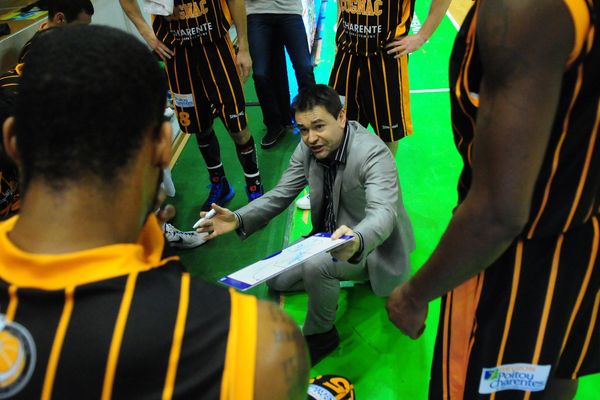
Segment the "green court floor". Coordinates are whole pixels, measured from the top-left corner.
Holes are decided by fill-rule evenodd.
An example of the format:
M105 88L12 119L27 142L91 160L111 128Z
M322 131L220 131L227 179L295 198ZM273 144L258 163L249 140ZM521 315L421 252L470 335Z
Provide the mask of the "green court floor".
M411 104L415 134L401 141L396 157L405 205L413 223L417 246L411 258L413 270L417 270L432 252L448 222L456 202L456 181L462 165L453 145L450 125L447 68L451 45L457 30L446 17L435 35L410 58ZM342 339L340 347L311 371L312 376L320 374L340 374L354 382L357 398L372 400L411 399L426 399L431 361L439 311L439 301L431 304L425 333L419 340L413 341L402 335L388 322L383 299L375 297L367 286L359 285L342 290L336 323ZM243 242L234 234L221 237L196 249L180 252L182 259L193 274L213 281L270 254L310 230L308 213L297 209L292 205L265 228ZM193 136L176 163L173 173L177 194L171 201L179 210L174 224L182 229L190 229L207 194L208 177ZM266 189L272 188L287 165L289 158L299 139L290 133L272 150L258 150L260 167ZM246 204L243 175L235 154L234 145L218 120L215 126L222 146L222 154L227 175L238 193L227 206L234 210ZM335 2L328 1L321 59L315 71L317 82L327 83L334 55L333 50L334 37L333 26L336 14ZM305 314L307 298L305 294L293 294L283 298L283 308L301 325ZM600 400L600 374L581 379L577 400ZM257 143L265 132L259 107L248 107L250 126ZM417 1L416 14L420 22L426 19L430 1ZM245 87L248 102L257 100L251 80ZM250 292L262 298L267 298L266 287L262 285Z

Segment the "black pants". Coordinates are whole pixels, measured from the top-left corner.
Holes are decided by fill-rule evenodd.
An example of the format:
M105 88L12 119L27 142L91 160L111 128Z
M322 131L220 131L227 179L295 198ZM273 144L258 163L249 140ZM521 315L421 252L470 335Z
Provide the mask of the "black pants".
M286 49L290 57L298 83L299 89L315 84L312 62L309 51L305 28L301 15L297 14L251 14L247 16L248 26L248 34L250 50L253 63L253 76L257 94L263 115L263 121L268 130L275 131L291 123L290 100L284 49Z

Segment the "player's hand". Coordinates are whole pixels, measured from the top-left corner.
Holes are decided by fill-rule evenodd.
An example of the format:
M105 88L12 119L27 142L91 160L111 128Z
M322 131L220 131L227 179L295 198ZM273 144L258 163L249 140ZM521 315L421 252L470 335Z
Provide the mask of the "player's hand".
M153 51L156 52L163 61L166 61L174 56L174 52L162 42L158 39L152 29L148 26L140 30L140 33L144 39Z
M158 211L156 213L157 218L160 224L163 224L169 221L175 217L176 211L175 207L174 206L170 204L166 204L166 205L160 207Z
M169 208L168 209L169 205L164 205L164 201L165 201L167 197L166 193L162 187L161 184L158 189L156 197L153 205L152 210L156 210L155 214L160 224L167 222L169 220L165 218L167 218L172 211L174 217L175 211L174 206L169 206L173 209Z
M205 232L209 234L203 238L209 240L221 235L232 231L238 228L239 224L233 212L228 209L219 206L214 203L210 206L217 213L211 218L203 221L196 230L199 233ZM201 212L199 217L203 218L208 212Z
M248 49L244 48L239 48L236 59L236 64L240 72L241 76L242 82L245 83L250 75L252 68L252 60Z
M394 58L398 58L405 55L410 54L419 49L425 42L425 38L424 38L418 34L414 34L396 38L386 45L387 54L394 54Z
M360 240L348 226L342 225L332 234L331 239L336 240L340 238L344 235L353 236L348 242L335 249L331 251L331 255L336 258L343 261L347 261L359 250L360 246Z
M396 287L392 292L387 302L386 307L390 321L401 331L412 339L416 339L420 337L424 331L425 327L425 322L428 311L428 303L423 303L418 301L411 291L411 287L410 281L400 286Z

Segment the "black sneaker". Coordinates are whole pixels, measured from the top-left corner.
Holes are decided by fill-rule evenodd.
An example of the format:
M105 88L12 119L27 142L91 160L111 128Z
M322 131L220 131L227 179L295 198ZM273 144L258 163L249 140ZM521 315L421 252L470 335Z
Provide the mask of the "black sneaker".
M229 184L225 177L221 177L217 183L212 183L207 186L210 190L209 196L202 206L201 211L208 211L211 209L211 205L215 203L220 206L222 206L229 201L233 197L235 193L233 189Z
M329 331L324 333L308 335L305 335L305 339L308 347L311 361L311 366L315 365L332 352L338 347L340 342L339 335L335 326Z
M274 146L277 142L283 135L286 131L285 128L279 128L281 129L275 131L269 130L268 129L266 133L263 137L261 141L261 147L264 149L268 149Z
M248 202L250 202L262 196L264 193L263 184L258 184L260 185L251 185L246 187L246 193L248 198Z

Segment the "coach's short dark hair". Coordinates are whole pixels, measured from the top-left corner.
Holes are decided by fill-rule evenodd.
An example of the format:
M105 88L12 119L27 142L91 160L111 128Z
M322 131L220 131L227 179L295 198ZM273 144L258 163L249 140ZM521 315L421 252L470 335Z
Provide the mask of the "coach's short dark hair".
M292 111L294 114L298 112L304 112L312 109L318 106L322 106L332 115L337 118L342 108L342 105L338 93L332 88L323 84L317 84L305 88L299 92L292 104Z
M94 8L91 0L45 0L44 3L48 10L48 15L51 20L58 12L64 13L66 19L69 23L75 20L82 11L91 16L94 14Z
M105 183L115 182L122 169L140 149L146 134L157 138L163 117L167 87L164 73L147 47L134 37L122 31L104 26L75 25L53 30L33 43L20 82L20 90L15 109L15 132L22 162L22 182L25 188L32 179L42 179L58 191L67 183L81 181L85 178L98 177Z

